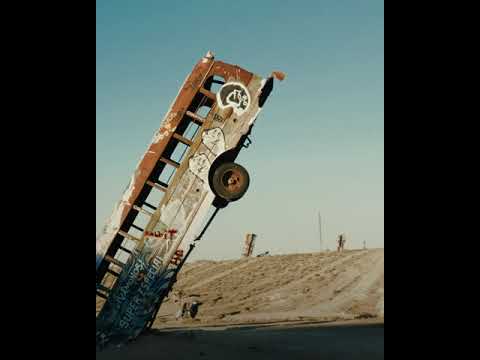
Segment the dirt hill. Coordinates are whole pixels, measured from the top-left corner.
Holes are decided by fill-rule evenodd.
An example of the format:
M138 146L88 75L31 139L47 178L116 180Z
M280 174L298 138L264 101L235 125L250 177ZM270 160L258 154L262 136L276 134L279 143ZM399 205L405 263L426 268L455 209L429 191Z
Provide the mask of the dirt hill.
M185 265L178 277L178 281L170 298L165 301L158 315L154 327L159 328L186 326L224 325L258 323L324 321L379 317L384 318L384 250L380 249L346 251L342 253L330 252L271 256L224 261L198 261ZM178 302L173 294L180 289L188 296L186 301L201 301L198 314L195 319L174 320L178 307Z

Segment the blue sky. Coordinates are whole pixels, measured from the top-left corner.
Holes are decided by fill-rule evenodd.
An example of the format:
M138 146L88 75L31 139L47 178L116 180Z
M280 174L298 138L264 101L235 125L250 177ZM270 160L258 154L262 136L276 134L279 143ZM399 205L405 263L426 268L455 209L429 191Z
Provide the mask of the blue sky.
M365 240L369 247L384 247L384 8L383 1L198 1L165 2L159 1L97 1L96 28L96 229L98 233L129 181L130 177L184 80L195 64L208 50L212 50L219 60L236 64L259 75L268 76L272 70L285 71L288 79L276 86L253 130L253 146L241 152L237 161L250 170L251 186L244 198L221 211L192 257L207 259L237 258L246 232L258 233L256 252L285 253L319 251L318 212L322 213L325 244L332 250L338 232L347 232L347 247L361 247Z

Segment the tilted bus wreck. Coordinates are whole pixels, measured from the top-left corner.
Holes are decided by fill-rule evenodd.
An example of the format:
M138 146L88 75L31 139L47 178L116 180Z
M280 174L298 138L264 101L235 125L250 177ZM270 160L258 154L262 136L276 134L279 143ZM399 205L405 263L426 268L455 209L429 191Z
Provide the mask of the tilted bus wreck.
M274 79L283 80L283 72L274 72L266 80L237 66L214 60L213 53L209 52L196 65L185 81L145 154L140 161L123 196L97 240L96 257L96 283L97 309L96 334L97 348L111 341L123 342L134 338L151 325L164 298L175 281L177 273L218 210L241 198L249 186L249 175L245 169L234 162L240 150L248 145L250 133L257 117L273 88ZM209 209L213 205L216 209L211 219L204 225ZM190 244L188 252L184 254L184 244Z

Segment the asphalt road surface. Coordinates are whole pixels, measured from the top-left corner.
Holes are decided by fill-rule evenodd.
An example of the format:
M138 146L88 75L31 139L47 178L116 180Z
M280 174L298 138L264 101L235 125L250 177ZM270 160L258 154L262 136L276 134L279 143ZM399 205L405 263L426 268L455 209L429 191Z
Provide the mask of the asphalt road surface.
M376 321L364 321L324 324L266 326L268 327L248 326L222 329L218 328L166 330L155 330L150 334L142 336L133 343L121 347L107 349L97 353L97 360L121 360L125 359L152 360L164 359L175 360L179 359L232 360L282 359L361 360L369 360L384 359L384 323Z

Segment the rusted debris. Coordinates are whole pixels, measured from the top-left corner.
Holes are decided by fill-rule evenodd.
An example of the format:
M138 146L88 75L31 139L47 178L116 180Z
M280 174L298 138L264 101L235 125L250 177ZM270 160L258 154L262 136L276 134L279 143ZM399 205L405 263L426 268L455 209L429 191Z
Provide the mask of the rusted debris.
M278 71L273 71L272 74L272 76L276 78L277 80L282 81L286 78L286 74L282 72Z
M244 257L250 257L253 253L254 248L255 244L255 240L257 236L256 234L250 234L252 233L246 234L246 236L245 243L242 255Z

